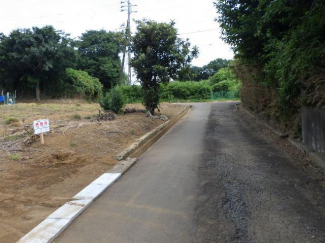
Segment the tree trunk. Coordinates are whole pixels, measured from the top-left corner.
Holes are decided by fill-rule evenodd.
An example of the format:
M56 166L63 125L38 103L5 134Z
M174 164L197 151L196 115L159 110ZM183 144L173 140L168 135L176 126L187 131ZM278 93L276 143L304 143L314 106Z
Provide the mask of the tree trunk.
M155 112L155 108L154 107L150 107L149 110L152 116L153 115L154 115Z
M41 83L37 82L36 87L36 98L39 103L40 101L40 84Z
M125 58L126 50L126 45L124 48L122 60L122 63L120 72L119 85L121 87L123 83L124 69Z

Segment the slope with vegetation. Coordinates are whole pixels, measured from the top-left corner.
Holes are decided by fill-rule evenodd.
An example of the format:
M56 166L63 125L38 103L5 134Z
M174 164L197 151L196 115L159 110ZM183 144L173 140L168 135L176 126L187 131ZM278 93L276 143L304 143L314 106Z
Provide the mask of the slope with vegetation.
M218 21L222 27L224 40L232 46L236 54L235 71L243 84L241 91L241 100L252 110L263 113L279 122L286 129L291 129L294 121L299 128L299 114L301 105L306 104L319 107L325 107L325 37L324 33L325 25L325 3L321 0L314 0L310 1L302 0L293 1L287 0L261 0L255 1L233 0L218 0L215 5L219 14Z

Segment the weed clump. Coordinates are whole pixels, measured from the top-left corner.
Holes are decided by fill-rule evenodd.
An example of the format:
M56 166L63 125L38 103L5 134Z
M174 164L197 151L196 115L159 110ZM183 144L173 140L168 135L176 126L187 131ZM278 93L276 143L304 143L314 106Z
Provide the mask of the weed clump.
M5 119L5 122L6 125L17 123L20 121L16 118L14 117L5 117L4 121Z
M18 161L20 158L19 154L12 154L10 155L9 156L9 157L11 160Z
M80 120L83 118L78 114L73 114L71 117L72 120Z
M73 140L70 144L71 147L77 147L79 145L74 141Z

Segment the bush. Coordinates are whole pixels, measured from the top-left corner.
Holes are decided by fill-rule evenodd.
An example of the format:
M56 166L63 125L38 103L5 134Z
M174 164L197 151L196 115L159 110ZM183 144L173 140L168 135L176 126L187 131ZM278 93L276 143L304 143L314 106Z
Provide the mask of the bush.
M212 91L215 92L225 91L229 91L230 83L227 81L222 81L222 82L214 84L213 86L212 84Z
M110 90L99 102L101 107L106 111L112 111L115 113L119 113L125 104L125 100L121 90L122 89L117 86L116 87Z
M103 87L99 80L99 79L93 77L88 74L87 72L69 68L67 69L66 70L66 80L64 83L63 92L66 96L73 97L78 96L81 98L90 99L94 99L101 98L102 96L102 89Z
M222 81L228 80L229 81L235 81L236 79L236 78L232 71L229 67L225 68L221 68L219 71L209 78L210 85L213 85Z
M193 82L195 81L180 82L174 81L176 82L172 82L167 85L161 85L161 97L164 99L209 99L211 94L211 87L206 83L208 82Z
M130 86L125 86L127 85L121 87L121 89L122 93L125 98L127 103L137 103L142 101L143 99L143 92L141 86L134 85Z
M240 83L239 81L234 74L232 70L228 67L226 68L222 68L216 73L211 77L210 76L209 82L212 87L213 92L228 91L237 91L240 87Z

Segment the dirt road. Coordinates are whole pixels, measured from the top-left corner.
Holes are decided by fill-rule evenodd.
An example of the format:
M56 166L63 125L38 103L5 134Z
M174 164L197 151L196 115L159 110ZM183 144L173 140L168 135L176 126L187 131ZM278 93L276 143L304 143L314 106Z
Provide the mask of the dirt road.
M284 140L280 140L256 124L242 112L234 110L234 103L206 103L204 104L195 104L192 112L181 122L172 129L145 154L134 167L105 193L58 238L55 242L139 242L143 243L176 242L275 242L279 243L298 242L325 242L325 190L321 185L324 179L321 172L312 169L307 158Z

